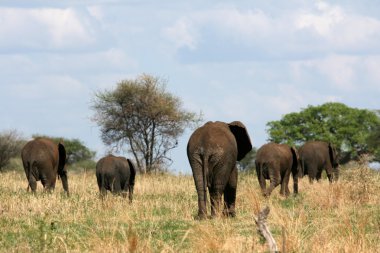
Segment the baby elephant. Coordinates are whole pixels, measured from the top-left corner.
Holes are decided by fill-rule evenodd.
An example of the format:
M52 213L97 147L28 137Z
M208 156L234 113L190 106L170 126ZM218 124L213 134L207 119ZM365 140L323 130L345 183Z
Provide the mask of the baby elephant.
M290 194L288 186L290 174L292 174L293 178L293 183L294 193L297 194L298 192L298 184L299 162L299 157L298 153L296 149L285 144L269 143L264 145L257 151L256 158L256 168L258 180L264 196L269 196L275 187L281 184L280 194L287 196ZM270 179L270 185L268 189L266 189L266 179Z
M135 176L136 172L134 164L128 159L124 157L118 157L111 155L109 155L99 160L96 165L96 173L97 181L100 193L103 198L106 194L107 189L108 190L116 194L120 194L124 197L126 197L126 192L129 191L129 201L132 202L133 195L133 191L135 180Z

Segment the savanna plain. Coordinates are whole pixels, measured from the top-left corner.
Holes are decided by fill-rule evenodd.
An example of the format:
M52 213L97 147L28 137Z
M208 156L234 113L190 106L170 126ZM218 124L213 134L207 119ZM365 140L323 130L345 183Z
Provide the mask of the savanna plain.
M275 189L270 198L266 199L261 195L255 172L239 174L239 178L235 218L218 218L199 221L194 219L197 212L197 197L192 176L164 174L137 175L133 204L129 203L127 199L109 194L103 201L99 197L94 170L79 168L69 170L70 197L65 196L62 189L61 182L57 181L56 190L52 193L44 193L39 182L36 196L26 191L27 182L20 164L14 163L15 168L0 174L0 252L267 252L268 248L265 239L258 233L254 219L263 207L270 206L270 212L267 223L281 251L294 252L380 252L380 173L369 169L361 164L349 169L341 168L340 178L338 182L330 185L326 179L310 185L307 178L300 179L300 195L286 198L279 195L279 186ZM292 189L292 179L288 188Z

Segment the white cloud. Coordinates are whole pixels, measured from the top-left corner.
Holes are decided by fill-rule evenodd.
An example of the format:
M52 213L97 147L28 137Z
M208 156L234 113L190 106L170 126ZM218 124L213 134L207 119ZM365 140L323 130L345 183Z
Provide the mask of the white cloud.
M87 9L91 16L92 16L98 20L99 21L103 21L105 15L103 10L101 6L99 6L93 5L95 6L91 6L87 7Z
M297 17L295 21L295 25L296 29L303 29L308 28L315 29L316 32L322 36L326 36L330 34L334 26L335 26L344 20L344 14L342 9L338 6L331 6L324 2L320 2L316 4L318 13L310 12L302 13Z
M369 57L363 61L365 69L367 70L364 74L368 75L368 83L369 81L372 85L372 86L376 88L376 90L380 92L380 55L376 55L376 56Z
M261 9L252 9L222 8L195 12L181 18L170 27L166 28L164 34L175 44L176 48L188 48L192 51L212 48L216 41L220 44L226 44L225 48L232 51L229 55L234 55L233 51L245 50L252 55L252 61L259 54L266 58L293 58L298 59L315 58L321 54L339 53L341 52L357 54L370 54L374 51L380 52L379 44L380 38L380 20L376 18L365 16L348 11L344 7L323 2L319 2L309 9L294 9L284 11L282 15L273 15L268 11ZM207 53L202 57L207 58Z
M163 34L167 37L172 41L174 42L176 49L183 47L187 47L191 49L195 49L197 45L197 33L193 27L192 22L185 18L181 18L183 19L178 20L174 26L170 27L164 29Z
M62 9L48 8L32 9L10 8L0 8L0 15L2 23L0 27L0 37L2 38L0 42L0 47L6 48L23 47L34 49L44 49L48 48L59 49L87 45L95 42L94 32L87 17L81 15L71 8Z
M376 47L379 45L372 45L376 40L380 39L380 20L370 17L363 16L349 12L337 5L332 5L322 2L316 3L316 11L306 12L308 13L302 13L296 18L295 25L297 29L311 29L317 32L318 35L328 43L329 48L344 50L363 50L370 49L367 47Z

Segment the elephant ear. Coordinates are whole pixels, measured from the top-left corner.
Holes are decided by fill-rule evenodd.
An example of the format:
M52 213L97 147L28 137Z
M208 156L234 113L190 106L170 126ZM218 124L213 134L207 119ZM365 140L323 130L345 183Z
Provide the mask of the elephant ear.
M297 149L293 146L289 149L291 149L293 160L292 170L294 174L298 173L297 168L298 170L299 162L299 155Z
M248 133L244 124L239 121L235 121L228 124L228 125L231 131L235 137L237 144L238 151L237 160L238 161L242 160L248 152L252 150L252 146L250 138Z
M65 173L65 170L64 170L66 162L66 151L64 145L61 143L59 143L58 146L59 158L58 169L58 173L60 176Z
M135 167L133 163L130 159L127 159L129 166L131 174L130 177L129 181L129 185L134 185L135 183L136 168Z

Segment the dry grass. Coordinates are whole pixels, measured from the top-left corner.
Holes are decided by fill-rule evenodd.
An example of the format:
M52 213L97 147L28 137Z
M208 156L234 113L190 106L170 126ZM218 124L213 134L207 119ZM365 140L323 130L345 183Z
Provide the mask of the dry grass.
M319 183L309 184L305 177L300 183L300 194L296 197L292 196L286 199L280 196L278 187L269 199L265 199L261 195L255 174L240 174L239 179L237 202L237 217L232 219L220 218L198 222L193 218L197 212L197 199L192 176L155 175L145 176L139 175L136 179L134 202L130 205L126 199L109 195L103 202L99 199L95 176L93 171L69 174L69 182L72 194L68 199L62 192L62 187L58 181L56 191L51 194L44 194L40 185L36 196L26 192L27 183L23 171L11 171L0 174L0 251L5 252L171 252L267 252L267 246L256 230L254 216L267 204L271 209L268 220L270 228L280 248L284 246L287 252L379 252L380 244L380 174L361 166L355 169L341 172L340 182L331 185L325 180Z

